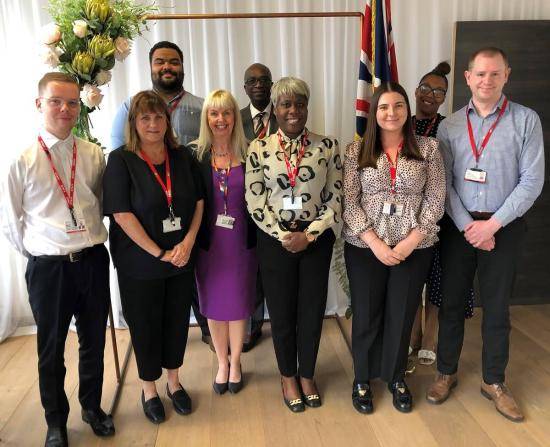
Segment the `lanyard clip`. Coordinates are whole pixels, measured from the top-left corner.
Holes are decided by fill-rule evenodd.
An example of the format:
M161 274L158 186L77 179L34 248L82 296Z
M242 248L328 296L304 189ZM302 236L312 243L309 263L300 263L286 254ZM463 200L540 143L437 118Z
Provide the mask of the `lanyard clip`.
M175 225L175 220L176 220L172 205L170 205L169 208L169 218L172 224Z

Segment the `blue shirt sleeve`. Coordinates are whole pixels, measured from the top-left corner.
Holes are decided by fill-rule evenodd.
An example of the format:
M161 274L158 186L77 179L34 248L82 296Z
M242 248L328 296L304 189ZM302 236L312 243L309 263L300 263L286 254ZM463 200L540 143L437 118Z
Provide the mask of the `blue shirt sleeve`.
M125 144L125 128L128 116L129 109L130 99L128 99L122 103L117 112L113 121L113 124L111 132L111 136L110 149L113 150L119 148Z
M544 172L545 166L543 136L540 118L535 112L531 112L527 117L523 142L523 146L520 151L519 158L519 181L517 185L506 199L500 208L495 212L494 217L503 227L524 214L532 205L541 192L544 184Z

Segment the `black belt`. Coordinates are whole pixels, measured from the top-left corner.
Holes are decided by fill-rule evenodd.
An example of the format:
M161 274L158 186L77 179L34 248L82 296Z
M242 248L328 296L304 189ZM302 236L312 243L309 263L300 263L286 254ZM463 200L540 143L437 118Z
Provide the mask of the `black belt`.
M472 216L471 217L477 220L488 220L492 217L494 213L490 212L483 212L477 211L473 211L468 213Z
M88 255L95 246L89 247L83 249L79 251L73 252L66 255L43 255L34 257L37 259L42 259L56 261L64 261L73 263L80 261L87 255Z

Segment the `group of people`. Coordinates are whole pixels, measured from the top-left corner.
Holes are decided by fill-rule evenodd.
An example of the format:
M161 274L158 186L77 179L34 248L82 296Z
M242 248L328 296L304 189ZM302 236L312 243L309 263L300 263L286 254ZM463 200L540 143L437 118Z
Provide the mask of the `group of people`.
M230 91L214 90L203 100L184 90L183 53L174 43L163 41L152 47L149 56L153 89L137 93L121 106L115 118L107 165L100 147L71 135L80 107L78 83L69 75L48 72L39 82L36 104L44 119L36 141L14 161L2 183L1 223L3 232L18 251L28 258L26 279L32 311L37 324L40 393L48 427L46 446L68 446L66 426L69 408L64 389L64 347L70 320L74 314L79 338L79 396L83 418L98 436L114 435L114 421L100 409L106 322L109 304L109 256L103 244L107 239L118 279L124 317L129 327L142 386L141 400L145 416L155 424L166 420L156 383L166 368L166 393L178 415L192 413L192 400L180 383L179 371L185 354L191 306L202 331L202 339L214 348L219 366L211 387L216 394L237 393L244 387L240 353L253 348L261 333L266 298L284 403L293 413L323 405L314 377L327 296L328 278L336 229L342 224L353 314L352 351L355 378L352 388L352 405L361 413L373 412L372 378L386 381L397 411L411 412L414 400L404 380L409 346L417 346L419 356L426 364L437 360L437 376L426 392L428 403L444 403L455 386L466 317L472 312L472 281L477 271L483 308L483 373L481 391L505 417L518 422L524 417L505 383L510 331L509 302L525 226L522 216L540 193L544 179L544 153L540 120L535 112L509 100L502 92L511 71L504 51L486 47L473 53L464 76L473 96L467 105L446 119L437 112L447 94L449 66L444 62L421 78L415 93L416 117L403 87L396 83L380 84L371 100L367 129L362 140L347 145L343 159L336 139L315 133L306 127L310 90L305 81L287 76L273 83L270 69L256 62L245 71L244 88L251 103L241 111ZM419 323L424 285L428 285L424 327ZM102 224L103 214L110 219L109 234ZM437 309L439 305L439 334L436 348Z

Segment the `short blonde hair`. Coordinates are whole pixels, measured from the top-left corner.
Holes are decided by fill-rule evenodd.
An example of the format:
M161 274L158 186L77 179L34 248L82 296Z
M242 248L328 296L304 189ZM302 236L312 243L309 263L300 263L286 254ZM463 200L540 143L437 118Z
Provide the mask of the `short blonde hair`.
M246 159L248 144L244 132L239 107L234 97L229 91L218 89L209 93L204 102L201 114L201 120L199 137L197 141L197 156L198 160L202 160L206 153L210 151L212 143L212 132L208 124L208 110L211 108L227 108L232 110L234 114L234 125L231 137L231 142L232 148L239 157L242 163Z
M138 114L149 112L157 112L165 115L166 119L167 127L164 137L164 142L168 150L178 148L177 140L172 129L170 113L166 104L162 98L155 92L151 90L146 90L138 93L132 98L126 124L125 140L126 144L126 150L136 153L140 148L140 139L137 132L136 123Z
M283 95L294 97L298 95L305 97L309 102L310 92L309 88L306 82L300 79L293 77L284 77L274 83L271 89L271 100L275 105L279 97Z

